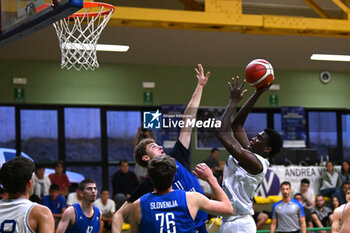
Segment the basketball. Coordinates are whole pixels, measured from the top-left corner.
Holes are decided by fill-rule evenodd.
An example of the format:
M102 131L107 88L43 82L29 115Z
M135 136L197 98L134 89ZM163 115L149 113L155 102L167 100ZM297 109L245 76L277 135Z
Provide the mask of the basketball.
M266 86L271 84L274 80L274 73L272 65L267 61L263 59L255 59L248 64L245 70L245 77L247 82L251 85L258 89Z

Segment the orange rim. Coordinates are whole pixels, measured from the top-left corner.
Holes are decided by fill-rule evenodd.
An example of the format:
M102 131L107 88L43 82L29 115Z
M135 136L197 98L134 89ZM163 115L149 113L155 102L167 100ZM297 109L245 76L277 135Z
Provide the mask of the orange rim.
M115 7L111 5L106 3L94 2L84 2L83 4L83 8L94 8L98 7L102 8L103 7L107 9L101 12L97 12L79 13L75 13L70 16L69 17L69 18L80 17L80 18L86 16L86 15L90 16L94 17L92 16L104 15L109 14L111 11L112 13L115 11Z

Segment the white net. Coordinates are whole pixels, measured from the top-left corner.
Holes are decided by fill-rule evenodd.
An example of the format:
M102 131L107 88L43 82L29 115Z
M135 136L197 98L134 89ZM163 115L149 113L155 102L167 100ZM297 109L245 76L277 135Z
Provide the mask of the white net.
M86 6L84 2L84 8L80 11L66 18L60 20L54 23L54 27L58 36L61 53L61 68L81 70L81 68L85 68L87 70L93 70L99 67L99 64L97 60L96 49L97 42L100 36L102 31L108 22L114 10L113 6L106 7L105 4L98 5L98 7L91 8ZM94 13L90 11L94 9Z

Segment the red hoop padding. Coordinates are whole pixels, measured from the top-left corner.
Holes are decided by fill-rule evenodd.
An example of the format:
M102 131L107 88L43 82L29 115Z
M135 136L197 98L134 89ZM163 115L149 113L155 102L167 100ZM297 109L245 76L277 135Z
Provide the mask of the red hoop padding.
M100 15L104 15L109 14L112 10L112 14L115 10L115 7L111 5L106 3L94 2L84 2L83 4L83 8L93 8L98 7L102 8L103 7L108 9L101 12L93 12L79 13L75 13L70 16L69 17L69 18L80 17L80 18L88 16L94 17Z

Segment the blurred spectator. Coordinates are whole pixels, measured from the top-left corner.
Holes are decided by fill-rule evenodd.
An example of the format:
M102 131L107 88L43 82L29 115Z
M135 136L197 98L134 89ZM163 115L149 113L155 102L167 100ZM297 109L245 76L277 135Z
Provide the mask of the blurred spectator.
M34 182L34 194L37 195L42 201L43 196L48 195L51 182L49 177L44 175L45 171L45 168L41 165L36 164L35 167Z
M298 191L297 189L295 193L301 193L306 204L305 207L307 208L312 208L310 207L314 206L314 201L315 195L313 190L311 189L310 188L310 182L308 179L304 178L303 180L302 178L299 189Z
M346 193L346 191L349 187L350 189L350 182L346 181L342 184L342 186L340 190L338 187L334 193L334 197L335 196L339 199L340 203L340 205L345 204L347 202L345 197Z
M338 178L337 187L341 187L344 182L350 182L350 165L348 161L346 160L345 159L342 163L341 167L341 171Z
M273 233L277 230L277 232L297 232L306 233L306 227L304 210L302 204L296 200L291 198L291 193L292 191L290 182L286 181L282 182L280 190L282 194L282 200L274 204L272 208L272 220L270 228L270 232Z
M340 206L340 202L338 198L334 196L335 197L332 197L330 205L330 207L332 210L332 214L329 216L331 224L333 223L333 220L334 214L333 214L336 208L338 208Z
M71 185L69 180L65 173L65 169L63 161L56 161L54 164L55 173L54 174L50 174L49 177L50 179L52 184L57 184L59 187L59 194L61 194L63 196L67 196L69 192L68 189L70 185Z
M151 132L151 130L147 129L143 129L140 127L139 127L136 135L134 139L133 144L135 147L142 139L149 138L153 139ZM146 174L147 168L144 168L139 165L136 162L135 164L135 168L134 170L136 175L139 180L140 183L144 178Z
M50 187L49 191L49 195L44 196L42 201L42 205L44 205L48 207L51 211L52 212L56 222L57 218L59 220L62 216L62 214L66 208L65 199L62 195L59 194L59 186L56 184L52 184Z
M321 184L320 193L324 196L331 197L336 190L337 184L338 179L339 175L334 169L334 163L331 161L327 161L326 166L326 170L324 174L322 175L321 180Z
M333 196L331 200L330 206L333 212L337 207L341 206L340 205L340 202L338 198L339 197Z
M131 171L129 171L129 166L127 161L123 159L120 163L120 170L117 171L113 176L112 180L113 194L113 198L116 203L117 207L116 206L117 211L123 204L126 200L132 194L139 183L135 173Z
M75 191L76 192L69 193L67 198L67 202L66 203L67 207L70 206L71 206L76 203L79 203L82 199L83 197L80 195L79 188L78 186Z
M109 199L109 196L110 194L108 189L103 189L100 191L100 195L101 197L94 202L95 206L97 206L101 211L102 215L102 219L104 223L104 228L107 229L111 229L111 223L112 217L115 211L115 203L113 200Z
M325 206L325 201L323 196L321 195L317 195L316 198L316 203L311 212L312 213L311 217L312 217L313 226L316 227L323 227L330 226L330 221L329 217L332 213L332 211L329 207ZM320 231L320 233L325 233L325 231Z
M208 167L211 168L212 171L214 175L218 180L219 181L223 180L222 179L223 172L222 168L219 163L219 159L220 153L218 148L212 148L209 157L204 160L203 163L207 164Z
M300 202L303 206L305 215L305 219L307 226L308 227L312 227L311 210L312 209L308 208L304 207L307 205L305 202L301 193L297 193L294 195L294 199Z
M268 219L269 217L269 213L268 213L264 211L265 212L260 212L254 211L254 213L253 218L256 224L257 230L261 229L264 224Z

